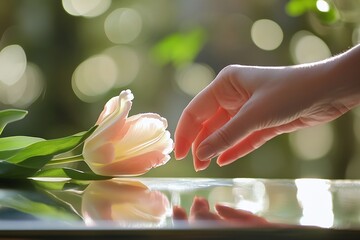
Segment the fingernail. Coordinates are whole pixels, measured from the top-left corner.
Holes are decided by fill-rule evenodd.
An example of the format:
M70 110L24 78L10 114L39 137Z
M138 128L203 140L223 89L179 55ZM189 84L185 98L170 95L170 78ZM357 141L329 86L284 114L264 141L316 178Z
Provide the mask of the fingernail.
M209 165L206 165L202 166L196 166L195 168L196 173L197 172L205 170L208 166Z
M230 164L236 160L237 159L228 159L225 161L222 159L217 159L217 162L218 166L222 167Z
M184 156L178 155L177 152L174 152L175 159L177 160L181 160L185 157Z
M211 146L207 145L202 145L197 149L197 153L196 154L199 160L202 161L206 161L216 156L216 152L214 152L213 148Z

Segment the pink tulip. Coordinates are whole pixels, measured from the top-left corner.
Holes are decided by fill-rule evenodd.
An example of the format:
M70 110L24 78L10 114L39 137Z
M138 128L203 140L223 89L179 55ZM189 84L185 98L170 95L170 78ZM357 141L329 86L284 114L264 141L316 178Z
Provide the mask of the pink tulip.
M132 100L134 97L130 90L121 91L120 95L109 100L106 104L96 123L98 126L92 135L84 142L83 155L85 161L94 172L101 175L115 176L136 175L144 174L152 168L165 164L170 158L169 154L173 151L173 142L167 129L167 120L157 114L151 113L138 114L130 117L128 115L132 105Z
M111 223L122 226L157 226L164 223L170 208L170 204L166 196L159 191L155 191L151 190L140 181L127 179L111 179L113 180L101 181L93 181L85 190L82 197L82 214L84 221L87 225L100 225L104 222Z

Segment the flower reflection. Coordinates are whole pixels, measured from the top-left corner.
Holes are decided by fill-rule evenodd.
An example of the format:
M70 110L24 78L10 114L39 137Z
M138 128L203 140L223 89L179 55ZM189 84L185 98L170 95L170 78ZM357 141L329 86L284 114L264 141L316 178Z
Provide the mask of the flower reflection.
M152 191L145 185L139 181L127 179L112 179L114 180L100 181L93 182L85 189L82 200L82 213L84 220L87 225L95 225L101 222L106 221L122 226L144 227L145 226L159 226L164 222L169 205L169 201L165 195L158 191Z
M300 220L301 225L309 225L323 227L332 227L334 223L334 217L332 199L332 195L330 191L330 182L326 180L316 179L296 179L295 182L297 189L297 197L298 201L302 208L303 215Z

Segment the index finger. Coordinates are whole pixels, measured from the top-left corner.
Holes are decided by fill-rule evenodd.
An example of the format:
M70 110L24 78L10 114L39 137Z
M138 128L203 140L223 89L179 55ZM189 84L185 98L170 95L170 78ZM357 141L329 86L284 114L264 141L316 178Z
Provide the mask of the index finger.
M180 159L184 158L187 154L193 142L200 131L203 123L214 115L219 107L219 104L211 90L211 85L209 85L194 98L188 105L184 110L181 115L177 126L175 132L175 158Z

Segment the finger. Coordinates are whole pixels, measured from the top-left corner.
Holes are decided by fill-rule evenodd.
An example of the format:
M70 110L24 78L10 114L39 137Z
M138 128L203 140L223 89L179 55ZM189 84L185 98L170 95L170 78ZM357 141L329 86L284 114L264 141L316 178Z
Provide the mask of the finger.
M221 219L217 214L213 213L210 212L210 208L207 200L203 198L199 197L195 197L192 205L190 211L190 215L189 219L192 221L199 220L219 220Z
M195 97L184 110L180 117L178 124L176 128L174 136L175 140L175 159L181 159L185 157L190 149L192 143L200 131L203 123L214 115L219 107L219 105L215 97L212 93L211 89L211 84L206 88Z
M221 220L221 217L216 214L209 211L205 212L206 211L201 211L196 213L191 216L190 220L192 223L197 220L208 220L217 221Z
M234 209L220 204L216 204L215 209L220 217L224 218L223 219L233 223L241 227L264 227L287 228L301 228L306 226L300 226L288 224L278 223L273 223L268 221L264 218L247 211L238 209ZM311 229L311 226L307 226L305 227L310 227Z
M188 219L187 214L185 210L179 206L173 206L173 219L176 220L186 220Z
M197 157L196 152L199 145L199 144L211 134L227 122L230 118L230 117L226 111L225 109L219 108L215 115L210 119L204 123L202 129L199 134L196 138L192 146L192 151L194 166L195 170L198 171L206 169L209 165L211 159L203 159L201 160Z
M198 212L203 212L210 211L209 203L208 202L205 198L201 197L195 197L193 201L192 205L190 209L190 215L192 215Z
M218 157L217 162L218 166L223 166L227 165L248 154L255 150L273 138L283 133L286 133L294 131L297 129L302 128L306 125L301 119L297 119L289 123L279 126L261 130L256 131L247 136L233 147L225 151Z
M216 204L215 207L216 210L219 215L220 216L225 219L247 224L259 226L269 225L269 222L264 218L247 211L238 209L234 209L230 207L218 204Z
M256 109L253 108L249 110L249 106L251 104L248 100L242 107L239 111L237 115L232 118L225 124L211 134L205 139L201 143L197 148L196 155L199 159L199 160L210 159L217 156L226 150L232 147L240 140L247 136L251 132L255 131L259 121L257 117L258 113Z
M250 153L266 143L266 142L279 134L274 128L270 128L272 129L266 129L257 131L251 134L232 147L227 150L220 155L219 156L217 160L217 164L220 166L225 166Z
M200 161L197 157L196 154L196 150L197 148L193 145L192 149L192 153L193 159L194 168L196 172L204 170L210 165L211 161L209 159L203 160ZM199 136L202 137L202 136L201 132ZM206 138L205 136L204 138Z

